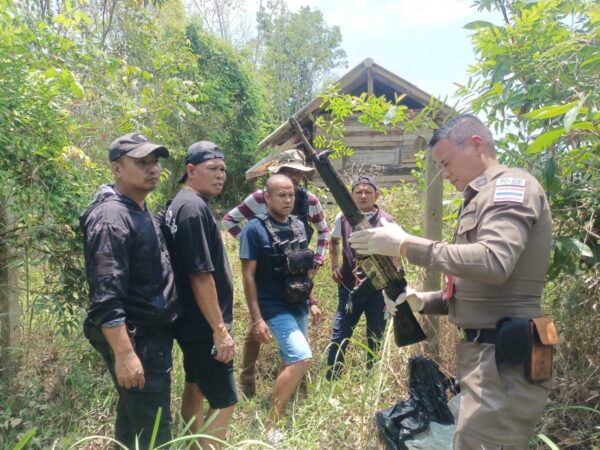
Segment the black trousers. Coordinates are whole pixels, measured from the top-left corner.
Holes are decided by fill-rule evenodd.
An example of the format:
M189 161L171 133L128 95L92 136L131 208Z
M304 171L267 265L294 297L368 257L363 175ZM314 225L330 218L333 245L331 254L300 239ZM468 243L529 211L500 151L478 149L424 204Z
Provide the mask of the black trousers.
M172 419L170 411L170 401L173 336L169 332L146 336L137 336L133 338L136 353L140 359L144 369L145 385L143 389L135 388L128 389L118 386L115 374L114 356L107 342L91 341L92 345L104 358L110 372L119 395L115 426L115 439L131 449L136 448L136 438L140 449L149 449L159 409L160 413L154 447L172 440L171 429Z

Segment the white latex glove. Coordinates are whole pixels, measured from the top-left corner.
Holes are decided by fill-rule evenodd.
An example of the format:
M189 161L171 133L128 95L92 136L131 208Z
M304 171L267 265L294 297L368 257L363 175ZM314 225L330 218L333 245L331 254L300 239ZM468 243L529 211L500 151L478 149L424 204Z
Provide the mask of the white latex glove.
M388 297L384 290L383 292L384 296L384 300L386 308L386 310L390 316L394 316L396 312L397 306L406 301L406 292L402 293L398 296L396 300L393 300Z
M352 248L360 254L374 254L390 256L399 256L401 246L405 239L410 236L398 224L387 222L383 217L381 221L382 226L365 230L356 231L351 234L349 241Z
M406 292L399 295L397 299L394 301L389 298L383 290L385 306L387 311L391 316L395 315L398 304L399 305L406 301L408 302L410 309L414 312L418 312L422 311L424 306L423 293L416 291L409 287L408 286Z

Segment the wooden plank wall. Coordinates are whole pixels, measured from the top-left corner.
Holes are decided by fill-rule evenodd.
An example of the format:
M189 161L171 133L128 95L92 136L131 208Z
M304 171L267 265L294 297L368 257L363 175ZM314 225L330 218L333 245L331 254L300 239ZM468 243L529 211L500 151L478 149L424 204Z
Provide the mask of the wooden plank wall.
M397 182L400 177L412 182L413 178L410 174L411 169L415 168L415 154L420 150L425 148L431 135L429 130L421 136L413 134L407 134L401 129L390 130L385 134L371 129L359 122L355 115L346 120L346 131L343 143L354 150L352 156L339 158L332 160L334 166L344 174L350 177L359 173L375 173L382 184L389 184ZM316 128L315 135L323 135L323 129ZM312 179L318 186L319 182L317 175Z

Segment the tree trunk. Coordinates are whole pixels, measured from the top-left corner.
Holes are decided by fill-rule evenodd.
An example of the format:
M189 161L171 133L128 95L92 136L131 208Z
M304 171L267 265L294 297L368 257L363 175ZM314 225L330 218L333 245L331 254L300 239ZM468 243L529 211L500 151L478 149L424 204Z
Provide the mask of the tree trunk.
M13 358L13 350L16 346L18 341L18 325L19 309L17 292L16 287L16 276L15 269L11 268L12 257L12 253L9 235L7 232L13 225L10 217L9 204L8 200L4 197L0 195L0 377L7 377L14 372L15 364L15 358Z

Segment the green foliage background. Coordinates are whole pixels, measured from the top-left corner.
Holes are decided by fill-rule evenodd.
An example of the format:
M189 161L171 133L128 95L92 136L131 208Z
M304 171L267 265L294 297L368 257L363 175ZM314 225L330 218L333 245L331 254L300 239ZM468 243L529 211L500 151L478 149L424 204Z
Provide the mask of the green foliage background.
M472 42L479 61L470 68L471 76L469 83L459 93L469 101L473 111L486 116L500 138L497 142L506 164L528 168L542 183L550 200L556 224L553 263L549 273L552 278L566 272L574 275L580 267L580 259L592 268L600 259L600 216L600 184L598 177L600 166L600 13L597 2L552 0L540 2L522 1L484 0L474 2L480 10L494 8L502 14L505 23L498 25L480 21L467 24L465 28L473 30Z
M211 139L224 148L229 166L229 181L217 209L227 209L250 191L243 172L262 156L255 151L257 142L316 93L332 69L346 65L339 29L326 24L320 11L306 7L291 13L281 1L270 2L259 12L257 36L240 49L207 32L199 18L189 17L179 0L144 2L129 0L59 0L51 2L0 0L0 246L13 250L10 268L20 273L19 294L22 313L23 346L12 351L23 367L2 367L9 381L0 392L0 446L7 447L33 427L32 449L74 445L80 437L96 433L111 435L113 392L99 360L78 334L86 299L77 217L98 187L109 180L105 148L117 135L136 130L167 146L174 156L165 163L161 188L148 199L156 212L177 188L186 147L195 140ZM486 118L495 133L502 163L526 168L541 180L549 196L555 221L553 258L545 298L545 309L557 320L561 335L556 361L557 386L539 429L563 448L597 448L600 435L598 429L600 352L595 344L600 328L597 311L600 303L600 202L598 174L600 170L600 7L591 0L475 0L475 8L499 11L504 21L499 24L479 21L468 24L477 58L468 84L459 92L468 102L468 109ZM372 412L399 399L405 392L407 354L387 348L384 359L372 377L365 379L362 352L353 352L346 380L337 384L324 384L322 355L316 361L309 386L309 399L294 405L290 443L307 448L365 448L374 443ZM341 146L344 116L360 112L362 122L381 131L400 124L413 130L435 126L436 102L415 117L397 101L338 95L332 88L322 96L332 115L319 123L333 139L316 143L346 155L352 150ZM276 367L266 362L260 374L266 381L258 400L241 404L232 430L233 442L262 437L261 414ZM385 194L393 201L385 205L410 231L419 234L423 176L416 171L417 186L400 186ZM337 298L325 266L316 283L327 320L320 330L311 331L315 348L322 350L326 345ZM457 196L446 191L445 231L452 229ZM235 285L239 320L235 333L241 341L245 312L239 283ZM440 356L444 369L453 372L451 345ZM236 260L236 243L228 241L231 262ZM456 338L447 327L441 339L450 343ZM422 273L410 272L412 284L419 285ZM276 356L272 348L265 351L268 362Z

